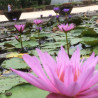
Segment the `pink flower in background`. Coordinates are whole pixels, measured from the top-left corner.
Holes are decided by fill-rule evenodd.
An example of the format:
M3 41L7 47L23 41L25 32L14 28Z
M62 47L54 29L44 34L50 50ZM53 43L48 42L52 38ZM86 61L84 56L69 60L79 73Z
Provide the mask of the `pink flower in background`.
M65 24L62 24L58 26L59 30L63 32L67 32L75 28L75 26L72 22L69 26L68 22L65 26Z
M38 25L38 24L42 24L43 22L43 20L37 19L36 18L33 22Z
M98 62L98 56L95 57L94 53L86 60L80 60L80 52L78 48L73 54L71 58L69 58L65 51L63 47L61 47L61 49L59 52L57 58L56 56L56 61L46 52L43 53L41 50L37 49L37 50L40 60L38 60L38 58L34 56L29 56L31 55L25 54L23 57L24 61L29 65L32 70L37 76L34 75L30 73L25 73L14 69L10 69L14 72L20 76L33 85L39 88L50 92L50 94L45 98L98 98L98 84L97 86L98 80L98 71L96 70L95 69L96 65ZM40 63L41 60L41 65Z
M17 30L19 31L17 32L23 32L24 31L25 25L23 24L19 25L14 25L16 29Z

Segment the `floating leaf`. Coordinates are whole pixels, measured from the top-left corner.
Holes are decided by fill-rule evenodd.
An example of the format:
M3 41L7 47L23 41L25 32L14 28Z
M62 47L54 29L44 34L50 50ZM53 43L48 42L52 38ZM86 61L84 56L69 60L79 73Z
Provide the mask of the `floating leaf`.
M93 51L97 56L98 54L98 46L96 46L93 50Z
M23 46L26 47L36 47L38 44L38 42L33 40L29 41L23 41ZM19 43L17 44L15 44L16 49L17 48L20 48L21 46L21 44Z
M83 37L80 39L82 39L81 43L82 43L93 46L97 46L98 44L98 38L96 37Z
M1 93L0 98L10 98L8 97L13 98L21 98L19 97L24 98L46 98L46 97L49 93L49 92L39 89L29 84L27 84L23 85L17 86L8 91L4 94L2 94ZM9 95L10 94L10 96L6 96Z
M83 36L91 37L95 37L98 36L98 32L97 34L94 30L94 28L87 28L80 34Z
M23 83L26 83L26 81L20 77L18 76L11 76L7 77L0 77L0 93L4 93L5 91L10 89L15 86ZM1 96L0 98L2 98Z
M82 39L80 38L72 38L74 39L70 39L71 45L77 44L77 43L81 42Z
M89 49L82 49L80 52L81 55L87 55L92 53L93 52Z
M20 58L13 58L3 61L3 63L1 65L2 67L8 69L12 68L17 69L28 69L29 68L27 64Z

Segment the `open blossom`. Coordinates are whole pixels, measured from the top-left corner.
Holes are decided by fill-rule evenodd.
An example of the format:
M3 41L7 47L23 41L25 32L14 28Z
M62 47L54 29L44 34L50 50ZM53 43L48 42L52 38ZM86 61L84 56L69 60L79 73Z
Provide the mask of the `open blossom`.
M18 18L13 18L13 21L16 21L17 19Z
M68 16L70 20L71 16L71 15Z
M59 30L63 32L67 32L75 28L75 26L72 22L69 26L68 22L65 26L65 24L62 24L58 26Z
M61 15L56 15L57 20L60 16Z
M25 25L23 24L19 25L14 25L16 29L17 30L19 31L17 32L23 32L24 31Z
M52 14L50 14L49 17L52 17Z
M43 15L41 13L40 17L43 18Z
M42 24L43 22L43 20L39 19L35 19L33 22L38 25L38 24Z
M41 31L42 29L42 27L36 27L36 29L37 31Z
M49 98L98 98L98 85L96 85L98 82L98 71L96 70L95 69L96 65L98 62L98 56L95 57L94 53L86 60L80 60L80 50L78 49L74 52L71 58L69 58L65 51L63 47L61 47L61 49L59 52L57 58L56 56L56 61L46 52L43 53L41 50L37 49L37 50L40 60L38 60L38 58L34 56L29 56L31 55L25 54L23 57L24 61L30 66L32 70L36 75L34 75L30 73L25 73L14 69L10 69L14 72L20 76L33 85L39 88L50 92L50 94L46 97ZM41 64L40 62L41 60Z
M70 10L68 9L63 9L63 12L68 12Z
M54 13L59 13L60 9L59 7L55 7L52 9L56 12Z

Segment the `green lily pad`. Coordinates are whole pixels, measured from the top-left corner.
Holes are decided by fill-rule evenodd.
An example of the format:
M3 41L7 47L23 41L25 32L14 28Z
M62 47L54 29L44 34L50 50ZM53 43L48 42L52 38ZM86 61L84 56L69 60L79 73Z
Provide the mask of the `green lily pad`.
M98 46L96 46L93 50L93 51L97 56L98 54Z
M23 47L36 47L38 44L38 42L33 40L29 40L31 41L23 41ZM19 43L17 44L15 44L16 49L17 48L21 48L21 44Z
M25 80L18 76L14 75L15 76L4 77L0 77L0 93L4 93L5 91L10 89L15 86L20 84L27 83ZM0 98L1 98L1 97L0 96Z
M87 55L92 53L93 52L89 49L82 49L80 52L81 55Z
M80 34L83 36L91 37L95 37L98 36L98 32L97 34L94 30L94 28L87 28Z
M0 98L21 98L19 97L24 98L46 98L46 97L49 93L49 92L42 90L33 86L29 84L27 84L23 85L17 86L8 91L4 94L2 94L1 93ZM10 96L8 96L6 95L10 94Z
M74 39L70 39L71 45L77 44L77 43L81 42L82 39L80 38L72 38Z
M98 44L98 38L96 37L83 37L80 39L82 39L81 43L82 43L93 46L97 46Z
M27 64L20 58L13 58L3 61L3 63L1 65L2 67L8 69L12 68L17 69L28 69L29 68Z

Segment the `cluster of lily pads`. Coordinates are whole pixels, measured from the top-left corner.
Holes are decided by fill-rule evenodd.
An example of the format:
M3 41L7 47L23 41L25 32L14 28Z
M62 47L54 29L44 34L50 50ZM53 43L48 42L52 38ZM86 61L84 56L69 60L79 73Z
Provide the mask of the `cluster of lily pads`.
M59 9L58 8L54 8L54 10L56 13L56 17L52 17L50 14L48 18L44 18L38 19L34 20L33 23L28 23L21 25L15 25L15 27L10 27L5 29L7 29L6 34L5 32L1 33L2 37L0 40L0 55L1 55L0 59L4 59L0 66L1 70L0 84L3 84L1 85L0 86L0 98L9 98L15 98L21 96L23 96L20 98L25 98L24 96L28 97L26 98L31 98L30 96L34 96L33 97L34 98L38 98L36 97L34 97L36 95L37 96L42 96L39 98L44 98L48 93L49 92L42 91L34 87L31 87L28 83L18 76L13 73L10 69L11 68L18 69L26 72L30 72L31 70L23 60L22 57L22 55L26 54L38 56L38 55L35 50L37 48L41 49L43 52L46 51L55 58L57 55L58 51L62 45L67 51L69 56L71 56L74 51L75 51L77 47L82 51L80 51L81 55L81 58L85 57L89 57L89 54L90 56L92 52L95 52L95 55L98 55L98 24L97 22L98 16L87 17L85 18L84 16L80 17L78 17L76 22L74 16L71 17L65 13L69 10L64 8L65 16L63 17L58 14ZM63 29L65 28L68 28L68 26L72 27L67 30L67 31ZM77 21L81 21L80 22L79 25ZM73 21L74 25L74 27L72 23ZM20 87L21 89L21 94L20 91ZM36 94L39 92L39 95ZM68 23L71 25L66 24ZM65 26L64 28L62 27ZM25 94L23 93L26 92ZM16 93L17 91L17 95ZM33 95L32 93L33 91Z

